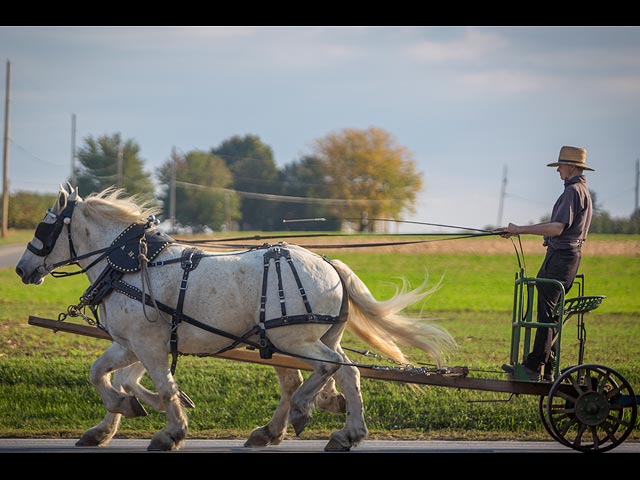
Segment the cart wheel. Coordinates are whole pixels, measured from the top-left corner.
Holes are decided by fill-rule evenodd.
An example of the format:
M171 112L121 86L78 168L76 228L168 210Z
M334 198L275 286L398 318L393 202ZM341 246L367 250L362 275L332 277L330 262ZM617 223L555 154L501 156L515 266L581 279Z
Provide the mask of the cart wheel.
M637 400L630 384L616 371L605 366L592 364L575 366L565 370L550 389L547 401L546 415L541 414L543 424L552 437L564 445L582 452L603 452L613 449L629 436L635 426L637 415Z
M560 443L563 443L560 437L557 436L550 426L549 419L547 415L548 411L547 408L548 396L542 394L539 398L539 414L542 423L544 427L547 432L552 438ZM566 368L561 370L561 374L567 370Z
M561 439L555 433L551 428L549 420L547 416L547 402L548 397L543 395L539 396L539 415L541 419L541 422L547 432L552 438L560 443L563 443Z

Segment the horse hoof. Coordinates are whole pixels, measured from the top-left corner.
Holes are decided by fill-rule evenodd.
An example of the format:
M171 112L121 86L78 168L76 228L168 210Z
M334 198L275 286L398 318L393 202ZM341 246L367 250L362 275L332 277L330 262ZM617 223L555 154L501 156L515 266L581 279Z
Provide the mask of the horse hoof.
M143 406L135 396L131 396L129 399L129 405L131 409L131 415L126 416L129 418L135 418L149 415Z
M177 450L178 448L174 442L164 440L156 438L153 438L147 448L147 451L168 451Z
M294 429L296 436L300 436L300 435L308 424L311 418L310 416L299 415L294 418L291 418L290 421L291 424Z
M259 448L266 447L270 442L269 437L266 432L262 429L258 429L251 433L249 437L245 442L243 446L250 448Z
M75 444L76 447L95 447L101 445L100 441L94 437L90 436L87 436L83 435Z
M148 446L146 451L170 451L171 447L164 444L164 442L152 440Z
M276 436L270 434L266 426L258 428L251 432L249 437L244 444L244 447L256 448L257 447L265 447L269 445L279 445L286 435L284 433L280 435Z
M182 391L179 391L179 399L182 406L186 408L191 408L191 409L195 408L195 405L193 401L189 398L187 394Z
M333 438L332 437L325 447L324 450L330 452L343 452L350 451L351 447L350 445L346 446L344 445L340 442Z
M79 440L75 444L76 447L95 447L105 445L109 442L115 433L115 432L110 433L96 428L91 428L83 433Z

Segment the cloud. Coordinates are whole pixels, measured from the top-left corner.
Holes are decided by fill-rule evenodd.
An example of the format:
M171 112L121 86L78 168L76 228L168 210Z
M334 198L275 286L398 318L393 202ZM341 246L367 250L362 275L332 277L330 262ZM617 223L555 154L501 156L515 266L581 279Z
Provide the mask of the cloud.
M466 73L460 76L457 80L461 87L463 92L470 96L476 96L480 90L484 95L488 94L504 96L529 93L543 89L548 80L545 76L539 75L534 75L520 71L504 70L495 70L491 71Z
M407 49L407 54L412 60L422 63L457 65L470 63L480 65L488 59L496 56L507 50L509 44L502 36L497 33L480 29L474 30L463 30L462 36L450 41L437 41L431 40L421 41Z

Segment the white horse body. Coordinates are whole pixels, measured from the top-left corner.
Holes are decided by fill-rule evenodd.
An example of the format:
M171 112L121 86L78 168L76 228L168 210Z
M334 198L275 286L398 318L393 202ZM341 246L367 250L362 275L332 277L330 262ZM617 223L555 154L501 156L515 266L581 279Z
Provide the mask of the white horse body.
M410 345L429 352L440 365L443 353L456 344L453 338L440 328L401 316L397 312L427 296L422 286L412 291L403 290L386 302L377 302L359 278L341 261L329 261L299 246L280 243L276 246L229 253L206 253L188 276L182 313L191 318L237 337L249 334L260 322L262 303L266 320L283 317L283 302L287 317L308 314L300 288L288 263L282 259L279 278L273 261L269 262L265 300L262 296L266 252L273 248L287 249L313 314L339 317L344 311L344 291L348 296L348 320L331 323L304 323L267 328L266 337L277 350L305 358L314 370L303 384L299 372L277 369L282 395L278 411L269 424L254 431L246 444L250 446L277 443L283 438L288 420L299 435L311 418L314 399L325 385L333 386L333 377L345 396L347 414L345 428L332 434L326 450L348 450L367 436L363 411L358 369L351 365L339 344L345 327L349 327L372 346L399 361L406 360L399 345ZM112 292L100 304L100 322L115 341L91 367L90 378L112 416L105 417L109 432L98 435L95 427L84 434L79 445L103 444L116 432L119 415L136 416L141 414L138 400L111 384L110 373L142 362L159 394L133 388L157 409L166 411L167 426L155 434L149 446L150 450L172 450L181 447L187 434L187 419L180 401L180 392L169 368L171 316L120 293ZM90 281L94 283L106 265L105 259L92 266L97 254L83 259L84 254L107 248L132 223L142 223L150 210L137 207L133 199L122 199L120 191L108 191L81 200L75 192L62 189L52 211L57 221L68 203L78 202L62 228L68 227L69 242L53 239L50 251L36 252L46 240L37 233L15 269L25 283L39 284L45 276L66 260L74 260L74 250ZM124 274L124 281L148 294L159 303L175 307L183 280L183 269L179 262L147 268L148 282L140 272ZM230 345L234 340L182 321L177 328L178 351L187 354L213 354ZM154 259L158 261L180 258L186 246L171 244ZM135 385L143 371L140 367L132 368L131 385ZM278 293L280 281L284 295ZM247 337L255 342L258 335Z
M258 324L262 285L264 249L224 253L207 252L197 268L189 274L183 314L236 336L242 336ZM284 245L292 254L302 285L314 285L314 289L308 291L308 297L314 313L330 315L339 313L342 297L342 290L339 277L335 269L317 255L295 245ZM171 317L163 312L160 324L144 317L141 302L132 302L126 295L111 295L105 302L104 325L111 336L122 344L137 338L142 339L145 345L156 343L148 341L148 336L160 336L159 341L169 342L169 331L166 327ZM213 354L233 342L228 338L206 332L201 328L182 321L178 327L179 349L182 354ZM148 269L155 299L167 305L176 305L182 277L180 262ZM290 345L288 339L299 336L299 329L312 330L311 335L321 337L331 326L324 324L303 324L269 329L269 338L276 347L285 350L284 345ZM288 267L283 264L282 277L288 315L298 315L306 312L296 284ZM272 264L268 276L266 312L266 319L281 317L276 271ZM179 258L184 247L170 246L157 258L162 259ZM127 276L126 282L142 290L141 277L138 273ZM152 320L156 314L153 307L146 306L147 315ZM88 250L96 250L102 246L87 245Z

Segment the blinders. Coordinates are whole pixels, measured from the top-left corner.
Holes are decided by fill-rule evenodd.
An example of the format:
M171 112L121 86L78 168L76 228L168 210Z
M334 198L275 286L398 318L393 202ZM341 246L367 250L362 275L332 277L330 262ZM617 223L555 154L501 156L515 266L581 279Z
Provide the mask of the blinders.
M34 237L42 243L42 248L35 247L30 241L27 245L27 249L38 256L45 257L52 251L65 224L69 228L72 214L77 202L71 199L59 214L54 213L52 209L48 209L43 219L38 225L35 231ZM52 218L53 222L47 221Z

